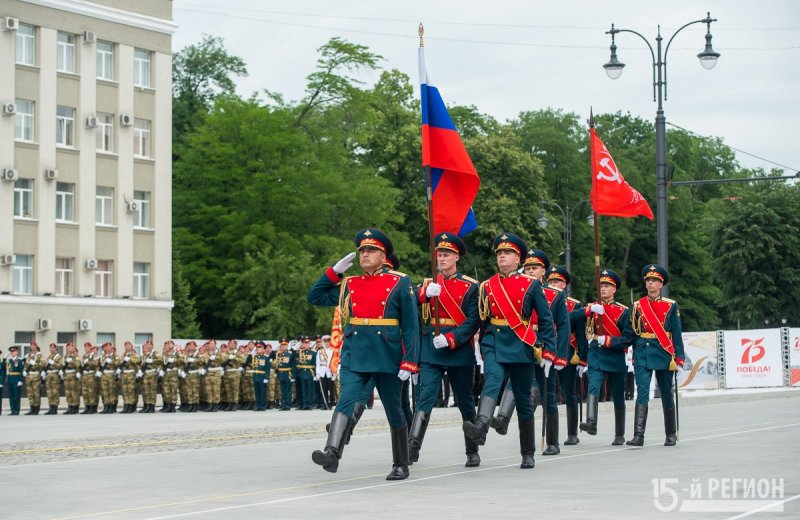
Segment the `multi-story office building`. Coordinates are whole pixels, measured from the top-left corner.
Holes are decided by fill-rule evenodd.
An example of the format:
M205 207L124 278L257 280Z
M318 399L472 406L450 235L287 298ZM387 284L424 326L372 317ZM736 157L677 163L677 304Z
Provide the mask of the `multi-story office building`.
M121 342L129 340L141 345L147 337L162 341L170 336L171 294L171 37L175 30L171 0L1 0L0 11L0 173L0 346L5 352L10 344L27 345L34 337L45 353L50 342Z

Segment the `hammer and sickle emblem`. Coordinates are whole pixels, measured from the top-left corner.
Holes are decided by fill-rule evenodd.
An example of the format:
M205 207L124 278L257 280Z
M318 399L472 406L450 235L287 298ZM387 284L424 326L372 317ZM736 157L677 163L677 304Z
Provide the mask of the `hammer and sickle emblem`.
M607 170L610 174L606 174L602 171L598 171L597 176L597 180L614 181L621 184L622 180L619 171L613 162L610 157L603 157L599 162L600 168Z

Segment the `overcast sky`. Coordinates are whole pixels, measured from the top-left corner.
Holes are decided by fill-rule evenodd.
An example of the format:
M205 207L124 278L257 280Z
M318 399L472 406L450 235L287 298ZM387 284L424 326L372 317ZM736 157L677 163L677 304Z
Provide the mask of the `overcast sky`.
M704 18L708 10L717 21L711 25L714 49L722 55L715 70L705 71L695 56L704 48L705 24L696 24L683 30L673 41L668 53L668 100L663 104L667 121L702 135L721 137L726 144L785 166L792 173L800 169L800 138L796 132L800 118L800 3L795 0L724 0L651 2L642 0L538 1L409 0L388 2L376 0L310 1L230 0L175 0L173 14L179 27L173 38L174 50L199 41L204 33L222 37L229 52L245 59L250 76L237 82L239 94L247 95L265 88L283 94L288 101L301 99L307 75L313 71L317 57L316 49L335 35L366 46L384 57L383 68L401 70L417 83L418 22L424 23L427 67L448 104L472 105L504 122L524 110L559 108L588 117L590 105L597 112L626 112L653 121L656 109L652 87L652 60L644 41L631 33L617 35L618 58L627 65L620 80L608 80L602 65L609 60L610 24L642 33L654 47L659 23L665 45L676 29L688 22ZM768 169L776 165L737 152L742 165ZM370 84L377 78L377 73L363 78Z

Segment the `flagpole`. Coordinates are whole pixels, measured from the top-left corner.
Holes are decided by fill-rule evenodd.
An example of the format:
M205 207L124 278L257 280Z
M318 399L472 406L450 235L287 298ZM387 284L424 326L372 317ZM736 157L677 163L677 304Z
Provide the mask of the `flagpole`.
M598 304L602 305L602 300L600 294L600 261L599 238L599 216L595 209L594 201L592 201L593 217L594 242L595 264L596 298ZM590 130L594 128L593 110L590 106L590 115L589 122ZM602 315L598 315L598 325L601 330L602 328ZM594 165L594 155L593 150L590 150L592 163ZM590 141L590 149L592 147Z

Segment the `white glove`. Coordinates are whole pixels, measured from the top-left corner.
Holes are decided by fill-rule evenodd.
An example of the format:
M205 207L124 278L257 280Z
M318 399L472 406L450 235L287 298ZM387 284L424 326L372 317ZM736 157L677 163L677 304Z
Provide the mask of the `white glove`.
M25 370L23 370L23 377L27 377L28 376L28 372Z
M441 334L436 336L433 339L433 344L436 349L446 348L449 347L449 343L447 339L444 335Z
M340 260L332 267L333 271L340 275L350 268L353 264L353 260L356 256L356 252L350 252Z
M112 359L110 357L106 357L108 358L105 358L105 363L107 364L111 363Z
M203 368L202 367L199 371L199 373L201 376L206 374L206 370Z
M263 382L265 384L267 384L269 380L268 379L264 379Z
M212 354L209 359L212 360L216 360L216 354Z
M426 288L426 296L429 298L436 297L441 294L441 285L437 283L433 282L428 284Z
M556 364L554 367L556 371L559 371L565 368L565 365Z
M295 382L295 379L291 378L290 377L290 382L293 383Z
M187 373L185 371L181 370L179 371L179 375L181 378L185 378L187 375Z
M604 307L599 304L595 303L590 306L590 311L593 313L600 315L604 315Z
M419 374L415 373L411 375L411 378L412 384L417 385L418 383L419 378Z
M76 372L76 375L75 376L77 380L80 380L82 376L83 375L79 372Z
M315 376L313 379L313 381L317 382L318 380L319 382L319 377Z
M64 374L63 370L59 370L58 372L59 376L63 379Z
M174 363L175 359L174 357L171 357L167 359L167 363L170 364Z
M54 363L54 359L50 359L49 361L48 359L48 365L53 365Z
M164 378L165 372L163 370L159 369L158 372L158 377L162 378L163 376Z
M127 355L122 359L126 362L130 361L130 356L127 356Z
M118 367L115 371L115 375L118 376L121 374L121 371Z
M229 360L233 360L235 357L235 355L229 355Z
M241 373L242 371L243 373L243 367L240 367L236 370Z
M410 378L412 374L411 372L407 370L401 369L398 373L398 377L401 381L405 381L409 379Z
M136 374L136 378L142 378L143 376L143 372L139 369Z
M606 338L605 335L601 335L597 337L597 340L598 346L603 347L605 346L605 342Z
M19 387L23 386L23 384L21 381L17 383L18 388Z
M70 363L72 361L72 357L67 357L66 359L66 363Z
M553 364L552 361L543 358L540 364L544 371L544 374L545 378L549 377L549 373L551 368Z
M95 372L95 376L96 378L100 378L102 376L102 372L98 370L98 371Z
M0 384L0 389L4 388L3 387L3 384Z
M583 377L586 372L587 372L588 368L587 366L578 365L577 368L578 375L579 377Z
M42 379L46 379L47 375L48 374L44 371L42 371L41 370L40 375Z
M191 357L187 358L188 363L189 362L192 363L196 360L195 359L194 357Z

